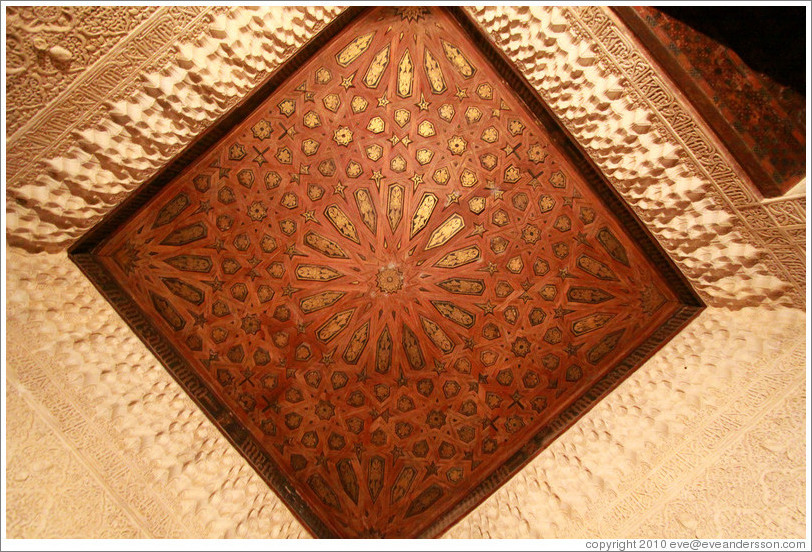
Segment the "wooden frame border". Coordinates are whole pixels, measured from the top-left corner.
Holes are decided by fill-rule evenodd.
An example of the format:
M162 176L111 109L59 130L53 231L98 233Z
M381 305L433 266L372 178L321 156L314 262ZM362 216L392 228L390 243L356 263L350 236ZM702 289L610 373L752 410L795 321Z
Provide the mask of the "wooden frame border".
M165 186L263 102L295 71L352 21L371 8L351 7L340 14L242 101L190 144L160 171L141 186L68 249L68 255L204 413L314 536L325 538L338 537L314 513L282 474L272 458L216 397L214 393L111 275L94 254L101 244ZM682 306L640 345L532 438L522 449L500 465L468 495L442 513L418 537L427 538L440 536L498 489L632 373L703 310L705 305L647 229L609 183L577 142L558 122L535 90L461 7L447 8L502 78L521 98L590 187L619 221L674 291Z

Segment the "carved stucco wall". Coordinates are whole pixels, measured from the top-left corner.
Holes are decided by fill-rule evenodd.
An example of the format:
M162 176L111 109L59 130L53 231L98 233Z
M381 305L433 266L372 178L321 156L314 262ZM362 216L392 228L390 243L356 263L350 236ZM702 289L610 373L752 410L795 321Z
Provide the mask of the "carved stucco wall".
M103 299L68 260L63 249L247 93L341 9L160 7L125 16L115 9L83 15L103 32L75 17L18 8L7 13L9 67L23 67L27 82L10 73L7 148L7 294L8 537L88 536L305 537L306 531L209 423ZM686 103L604 8L473 8L470 13L509 56L651 230L711 308L517 476L448 533L450 537L528 537L657 536L802 537L805 529L804 366L805 194L763 202ZM12 87L33 86L20 100L12 99Z

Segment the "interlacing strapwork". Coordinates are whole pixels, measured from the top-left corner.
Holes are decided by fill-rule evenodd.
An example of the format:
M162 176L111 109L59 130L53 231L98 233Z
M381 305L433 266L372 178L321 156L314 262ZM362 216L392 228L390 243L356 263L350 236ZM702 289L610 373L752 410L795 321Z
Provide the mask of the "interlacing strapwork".
M342 536L405 536L418 534L518 451L558 413L652 333L678 306L673 292L614 217L570 165L516 93L507 86L449 14L423 8L381 9L351 24L271 95L256 111L178 177L107 242L100 252L107 267L271 456L320 519Z

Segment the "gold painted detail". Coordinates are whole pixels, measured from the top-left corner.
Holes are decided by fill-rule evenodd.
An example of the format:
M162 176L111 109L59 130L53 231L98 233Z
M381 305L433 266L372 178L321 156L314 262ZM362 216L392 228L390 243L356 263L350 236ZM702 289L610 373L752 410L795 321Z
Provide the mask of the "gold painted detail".
M303 153L307 156L311 156L316 154L319 148L320 144L316 140L312 139L307 139L302 142L301 148Z
M383 154L383 149L380 145L375 144L367 146L365 150L367 156L370 160L375 161L379 160Z
M470 199L468 203L470 211L475 214L479 214L483 212L486 207L487 201L485 197L475 196Z
M450 174L447 168L443 167L437 169L432 176L432 179L439 185L446 185L450 179Z
M355 310L354 308L337 313L329 319L321 326L316 330L316 337L321 341L325 343L329 342L345 329L349 324Z
M308 485L319 499L326 505L336 509L340 508L338 499L335 493L323 477L320 474L316 473L309 477L307 481Z
M452 155L462 155L465 151L467 147L467 141L461 136L457 135L453 135L447 142L448 148Z
M434 266L441 268L456 268L475 261L481 259L481 250L475 245L452 251L443 256Z
M469 169L464 169L460 175L460 184L464 187L470 188L476 185L478 181L478 178L475 172L474 172Z
M354 192L355 201L363 223L373 234L376 234L377 228L377 214L374 203L367 188L360 188Z
M488 83L482 83L476 88L476 92L479 97L484 100L491 100L493 97L493 87Z
M326 109L334 113L336 112L340 106L341 102L340 98L336 93L326 95L322 101Z
M478 107L472 106L467 109L466 110L464 115L467 122L471 124L478 122L482 117L482 112Z
M592 365L596 364L611 352L617 345L625 332L625 328L614 332L602 338L600 342L591 348L587 353L587 359Z
M291 99L283 99L277 106L280 111L280 113L288 117L294 113L296 108L296 104L295 100Z
M369 88L374 89L378 87L385 70L389 63L390 59L390 44L388 44L378 52L373 59L364 76L363 79L364 84Z
M572 331L574 335L579 336L596 330L601 328L612 319L616 315L605 313L595 313L576 320L572 324Z
M430 88L434 94L440 94L446 91L447 87L442 71L439 64L436 59L426 47L424 54L424 65Z
M331 281L344 276L341 272L330 267L324 266L305 264L301 264L296 267L295 272L297 278L301 280L310 281Z
M410 115L411 115L409 111L405 109L397 109L394 113L393 117L398 126L402 128L408 123L410 119Z
M425 360L417 338L413 331L404 323L402 327L402 342L406 357L413 370L422 370L425 366Z
M426 225L437 204L438 200L437 196L432 193L428 192L424 193L416 210L412 218L410 230L410 238L412 238L420 232Z
M425 148L422 148L416 151L416 159L420 165L425 165L429 163L432 159L435 153L429 149Z
M400 155L395 156L390 162L390 168L395 172L399 173L405 171L407 167L407 163L405 159Z
M383 487L385 471L385 460L378 455L371 457L367 477L367 486L374 505Z
M397 86L397 95L403 98L411 97L413 91L414 69L413 63L408 49L406 49L398 65Z
M362 112L366 110L368 106L368 101L360 96L354 96L350 103L353 113L357 114Z
M422 137L428 138L435 135L436 133L434 125L429 121L426 120L421 122L418 126L417 133Z
M379 336L376 346L375 367L376 372L384 374L390 372L393 350L393 342L387 325L383 330Z
M522 134L525 127L524 123L519 120L515 119L508 122L508 130L512 136L516 136ZM562 186L557 186L553 185L556 187L564 187Z
M166 263L181 271L207 273L211 271L213 264L210 258L205 256L191 255L178 255L163 261Z
M425 248L427 250L444 245L465 227L464 219L460 215L455 213L438 226L431 235Z
M161 245L179 246L188 244L203 238L207 237L207 228L205 224L201 223L195 223L177 229L171 232L165 239L160 242Z
M322 67L316 71L315 75L315 79L318 84L325 84L329 83L332 78L332 73L327 69Z
M628 267L629 263L628 257L625 248L609 229L606 227L602 227L597 234L597 240L609 254L612 258Z
M350 460L345 458L337 462L336 466L340 482L345 493L356 505L358 502L359 486L357 476Z
M417 470L413 467L409 466L405 466L399 475L391 491L390 503L395 504L407 494L411 487L411 486L417 475Z
M336 243L329 239L317 233L310 231L305 234L304 241L305 245L331 258L349 258L345 251Z
M521 256L516 256L511 258L506 265L507 269L511 272L515 274L519 273L523 270L524 266Z
M403 186L395 184L389 186L387 210L387 217L391 231L394 233L403 217L404 195L405 190Z
M155 228L165 225L172 221L179 216L181 212L187 208L190 204L189 198L184 192L176 196L161 208L152 227Z
M450 104L442 104L438 109L438 114L441 118L447 122L451 122L454 116L455 112L454 107Z
M203 291L198 288L179 279L162 277L161 280L170 292L186 301L196 305L201 305L203 302L205 297Z
M567 181L566 175L561 171L556 171L549 177L549 182L553 187L558 188L565 188Z
M348 364L355 365L358 361L366 346L370 335L369 329L371 324L367 321L355 331L351 337L347 346L343 354L343 358Z
M346 147L353 141L353 134L352 130L345 126L341 126L334 131L333 139L338 145Z
M382 133L385 129L385 124L382 118L378 116L371 118L367 126L368 130L376 134Z
M303 117L303 123L306 127L311 128L316 128L321 126L321 121L319 116L317 112L313 111L308 111Z
M443 50L446 57L460 74L466 79L473 77L476 72L476 68L470 63L459 48L441 39Z
M325 208L324 214L340 234L344 237L360 245L360 241L357 230L355 226L347 215L337 204L331 204Z
M345 294L344 292L330 291L326 291L318 294L303 298L300 302L300 306L302 311L307 314L317 311L330 306L334 304L342 298Z
M482 131L481 137L482 140L488 143L493 143L497 141L499 137L499 132L495 127L491 126Z
M603 280L617 281L618 279L614 272L605 264L593 258L586 255L580 255L577 260L577 266L591 275Z
M339 65L343 67L346 67L360 57L369 47L375 34L375 30L357 37L353 40L336 55L336 60Z
M455 346L453 342L445 332L440 327L437 323L430 319L422 316L420 318L423 329L425 333L434 344L443 352L447 354L453 351Z
M485 285L484 281L479 279L459 278L451 278L438 283L436 285L449 292L454 294L473 295L482 295L485 289Z
M352 178L356 178L360 176L363 172L363 167L357 162L351 159L348 163L346 169L346 173L348 177Z
M475 315L450 302L436 300L430 302L441 315L455 323L465 328L471 328L474 324L476 320Z
M159 314L175 331L179 331L185 327L186 322L169 301L151 291L149 293L153 305Z

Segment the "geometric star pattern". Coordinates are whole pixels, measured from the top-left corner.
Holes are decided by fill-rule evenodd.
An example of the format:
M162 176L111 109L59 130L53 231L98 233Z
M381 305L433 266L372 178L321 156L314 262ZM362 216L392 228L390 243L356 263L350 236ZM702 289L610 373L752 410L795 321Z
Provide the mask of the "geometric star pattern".
M530 442L547 424L670 317L680 306L675 294L515 92L507 86L451 16L441 10L376 8L351 24L298 69L264 103L169 184L104 243L98 253L107 269L273 460L294 491L335 535L349 537L409 537L418 535Z

